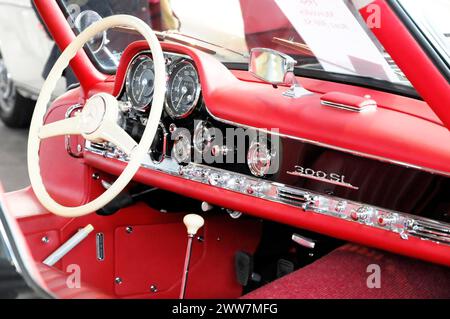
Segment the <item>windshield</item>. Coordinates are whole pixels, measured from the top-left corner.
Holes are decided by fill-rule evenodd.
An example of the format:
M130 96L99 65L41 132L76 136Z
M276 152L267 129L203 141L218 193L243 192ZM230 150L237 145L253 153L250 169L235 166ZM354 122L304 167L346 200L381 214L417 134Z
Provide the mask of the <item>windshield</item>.
M296 68L318 70L329 73L351 75L386 81L392 83L409 85L408 81L373 35L351 2L346 0L128 0L63 0L70 21L78 31L97 18L118 14L131 14L144 20L155 30L165 32L166 40L173 41L182 40L184 44L195 45L205 50L224 63L248 63L249 52L252 48L259 47L271 48L292 56L297 62ZM114 71L122 53L128 44L140 38L128 30L114 29L94 40L88 45L88 49L103 71Z

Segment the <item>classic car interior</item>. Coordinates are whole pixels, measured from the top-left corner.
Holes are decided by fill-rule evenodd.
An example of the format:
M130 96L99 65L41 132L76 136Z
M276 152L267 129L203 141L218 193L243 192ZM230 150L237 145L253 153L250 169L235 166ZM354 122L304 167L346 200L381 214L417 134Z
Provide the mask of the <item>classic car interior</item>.
M240 55L217 46L167 32L154 31L141 18L122 14L109 15L88 26L76 35L67 21L66 7L71 1L35 1L36 6L62 52L46 81L36 105L30 129L28 149L29 188L0 195L2 211L16 241L27 243L20 253L35 282L55 298L446 298L450 297L450 155L449 112L444 106L450 102L447 77L403 24L394 1L371 1L383 9L382 23L399 29L395 41L379 29L371 30L389 53L399 80L391 82L353 76L351 81L336 72L327 77L313 71L321 62L301 40L276 39L271 47L253 47L243 63L223 63L220 54ZM92 43L110 27L133 38L121 54L102 67ZM69 62L81 84L50 103L51 92ZM382 267L383 289L370 289L367 285L371 265ZM82 284L76 289L67 286L67 280L78 268ZM305 67L301 70L295 67L300 55ZM364 17L364 7L350 0ZM403 54L405 46L410 54Z

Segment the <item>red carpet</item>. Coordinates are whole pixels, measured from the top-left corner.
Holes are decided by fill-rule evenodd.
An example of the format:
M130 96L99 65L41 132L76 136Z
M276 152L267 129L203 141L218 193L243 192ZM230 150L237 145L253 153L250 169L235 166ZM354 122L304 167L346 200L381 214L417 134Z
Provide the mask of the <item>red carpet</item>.
M348 244L332 252L314 263L269 284L243 297L249 299L277 298L282 299L390 299L395 298L402 299L417 298L421 299L450 298L450 268L443 267L387 253L351 244ZM368 288L367 284L369 276L373 275L373 270L367 273L368 265L380 265L380 288ZM374 282L369 279L370 284Z

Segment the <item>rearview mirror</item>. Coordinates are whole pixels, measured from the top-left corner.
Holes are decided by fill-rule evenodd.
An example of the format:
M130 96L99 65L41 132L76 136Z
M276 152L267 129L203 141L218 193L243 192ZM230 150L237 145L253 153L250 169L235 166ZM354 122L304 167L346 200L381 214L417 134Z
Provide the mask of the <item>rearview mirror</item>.
M256 77L264 81L274 85L283 84L287 83L287 76L294 71L294 67L296 63L294 59L287 55L271 49L263 48L255 48L251 50L249 67L249 71Z
M297 62L296 60L289 56L280 52L266 48L253 48L250 53L249 70L254 76L262 80L275 86L281 84L285 84L290 85L290 89L283 93L284 96L292 98L300 98L300 97L312 94L300 85L295 76L294 72L294 68Z

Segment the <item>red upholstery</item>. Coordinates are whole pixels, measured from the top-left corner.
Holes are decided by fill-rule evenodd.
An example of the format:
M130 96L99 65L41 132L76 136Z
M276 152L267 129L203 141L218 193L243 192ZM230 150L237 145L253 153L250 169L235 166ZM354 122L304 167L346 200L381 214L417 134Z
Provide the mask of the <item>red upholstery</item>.
M37 268L47 288L56 298L63 299L108 299L114 297L105 294L89 286L82 282L80 288L71 288L67 285L67 281L69 274L62 271L53 267L47 266L41 263L37 263Z
M336 250L312 264L267 285L243 297L249 299L279 298L290 299L388 299L394 298L403 299L418 298L423 299L450 298L450 269L399 256L386 253L356 245L348 244ZM367 284L369 276L373 275L373 270L368 272L368 265L380 265L380 288L368 288Z

